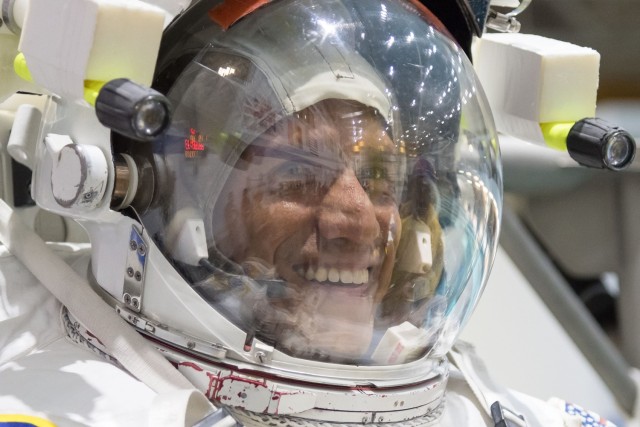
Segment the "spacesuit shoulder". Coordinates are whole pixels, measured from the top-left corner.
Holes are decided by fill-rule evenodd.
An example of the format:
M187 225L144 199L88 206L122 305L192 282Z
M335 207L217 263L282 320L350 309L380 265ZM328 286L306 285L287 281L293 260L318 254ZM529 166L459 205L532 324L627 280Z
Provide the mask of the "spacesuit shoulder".
M603 427L616 427L613 423L575 404L555 398L546 401L505 387L495 381L487 370L486 366L476 353L473 345L460 341L449 354L452 365L447 390L446 405L440 427L465 425L470 426L498 426L500 416L518 421L523 421L527 427L580 427L584 426Z
M145 425L155 393L116 365L68 339L61 321L62 306L44 286L14 257L4 247L0 246L0 350L0 426L10 422L43 427L73 427L95 425L134 426ZM89 255L88 245L56 244L50 247L69 264L79 271L87 268Z

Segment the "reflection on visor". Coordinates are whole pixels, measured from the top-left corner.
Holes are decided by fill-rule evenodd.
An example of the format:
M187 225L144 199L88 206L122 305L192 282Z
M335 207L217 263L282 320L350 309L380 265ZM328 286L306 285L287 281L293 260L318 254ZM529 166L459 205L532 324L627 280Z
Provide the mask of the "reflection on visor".
M190 273L196 289L248 333L292 355L320 360L383 364L398 363L424 355L432 342L421 326L426 315L432 330L440 322L443 303L432 299L442 271L442 244L437 215L427 190L433 191L433 175L424 175L425 166L414 166L416 176L407 182L406 154L402 145L391 140L385 124L374 110L351 101L327 100L279 123L248 146L242 156L243 167L234 168L216 202L213 228L234 232L214 238L218 246L210 248L210 259L201 263L207 269L198 280ZM399 337L415 342L408 351L401 353L388 350ZM404 191L419 194L420 206L401 202ZM412 287L414 294L407 298L407 285ZM229 274L229 262L239 274Z
M166 60L169 99L176 108L170 133L153 143L154 166L163 174L153 205L142 220L158 245L205 301L246 333L248 346L256 338L291 357L358 365L387 365L408 363L429 354L441 357L478 299L495 249L501 190L493 126L470 64L457 46L402 2L383 1L384 12L358 0L278 2L247 16L224 32L205 19L183 30L190 33L184 47L197 48L177 73L171 67L182 60L185 50ZM177 239L186 228L188 239Z

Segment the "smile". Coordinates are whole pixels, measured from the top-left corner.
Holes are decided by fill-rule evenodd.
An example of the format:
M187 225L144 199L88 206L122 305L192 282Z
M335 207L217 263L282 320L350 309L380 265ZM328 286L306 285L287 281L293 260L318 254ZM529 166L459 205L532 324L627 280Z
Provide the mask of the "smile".
M312 267L307 267L306 272L303 267L298 269L297 273L308 281L325 282L333 284L357 285L369 283L369 269L340 269L333 267L327 267L321 266L316 269Z

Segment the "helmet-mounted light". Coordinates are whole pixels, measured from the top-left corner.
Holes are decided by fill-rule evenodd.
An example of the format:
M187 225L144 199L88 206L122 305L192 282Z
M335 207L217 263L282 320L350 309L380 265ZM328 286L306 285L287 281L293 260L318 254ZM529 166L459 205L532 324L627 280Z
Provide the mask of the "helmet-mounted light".
M114 131L134 139L142 141L152 140L162 134L171 122L171 107L166 97L153 89L142 86L127 79L115 79L105 84L100 91L95 104L96 114L100 122Z
M635 140L632 135L622 128L614 126L599 118L588 118L576 122L571 129L567 137L567 149L571 157L579 163L585 166L597 168L604 168L615 171L623 169L630 165L635 156L636 146Z

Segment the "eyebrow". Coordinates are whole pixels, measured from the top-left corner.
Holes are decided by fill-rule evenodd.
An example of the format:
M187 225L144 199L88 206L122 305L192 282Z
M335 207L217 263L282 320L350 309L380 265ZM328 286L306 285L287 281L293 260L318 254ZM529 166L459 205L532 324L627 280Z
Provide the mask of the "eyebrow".
M291 146L282 147L276 146L268 146L258 143L253 143L248 148L253 155L264 157L279 159L287 161L294 161L312 166L325 168L329 169L338 170L346 163L336 159L322 156L309 150Z

